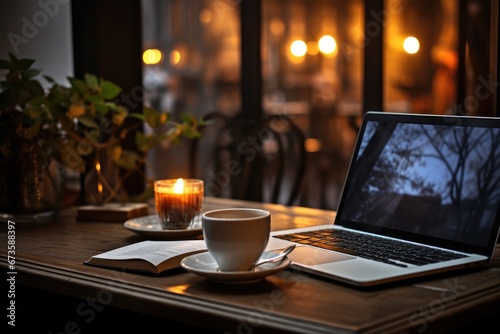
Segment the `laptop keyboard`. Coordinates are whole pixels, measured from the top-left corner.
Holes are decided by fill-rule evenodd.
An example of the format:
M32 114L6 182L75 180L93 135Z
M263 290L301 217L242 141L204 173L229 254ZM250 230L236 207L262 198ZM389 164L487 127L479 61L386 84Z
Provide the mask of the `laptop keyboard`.
M301 244L310 245L321 248L361 257L402 267L407 267L412 264L417 266L451 260L466 257L466 255L453 252L440 250L429 247L411 244L389 239L342 230L328 229L317 230L298 233L279 235L274 237Z

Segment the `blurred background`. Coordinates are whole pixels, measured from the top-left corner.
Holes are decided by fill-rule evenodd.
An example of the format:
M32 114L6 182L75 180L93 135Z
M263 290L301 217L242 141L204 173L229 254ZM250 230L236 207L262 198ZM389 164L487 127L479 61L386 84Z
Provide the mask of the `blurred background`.
M336 206L356 136L360 117L366 110L364 100L369 93L363 88L382 93L380 109L386 111L443 114L495 115L494 94L486 82L495 73L498 35L498 1L419 0L415 1L386 0L380 2L383 7L367 8L371 1L301 0L267 0L261 2L260 48L262 87L262 107L264 113L288 115L305 132L308 157L308 171L298 204L332 209ZM232 116L241 109L241 67L250 65L241 62L241 24L243 14L237 7L238 1L178 1L143 0L144 85L147 93L146 101L153 106L174 113L188 109L202 114L216 111ZM380 79L366 85L366 51L370 44L381 45ZM156 159L165 173L173 172L172 159ZM457 93L469 98L460 105ZM180 154L170 149L167 154Z
M3 60L10 51L21 57L38 59L36 65L58 81L68 75L80 75L85 71L92 71L118 83L137 101L171 114L174 119L186 111L202 117L214 113L231 117L241 113L249 119L272 115L286 116L301 130L305 138L307 166L299 194L292 204L331 209L336 208L362 114L369 110L440 114L497 115L498 37L498 0L349 0L265 0L260 1L204 0L46 1L5 1L0 4L1 27L0 55ZM189 166L189 145L173 146L167 144L156 147L149 154L148 175L153 179L184 176ZM197 173L203 173L204 160L211 157L201 157ZM287 164L297 164L292 158Z

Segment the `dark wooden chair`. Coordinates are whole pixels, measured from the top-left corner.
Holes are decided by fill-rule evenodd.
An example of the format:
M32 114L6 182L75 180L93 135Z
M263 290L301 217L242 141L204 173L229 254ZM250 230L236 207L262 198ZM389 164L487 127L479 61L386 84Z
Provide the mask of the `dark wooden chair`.
M205 195L212 196L293 205L298 199L306 169L307 161L304 143L305 139L301 129L296 125L290 117L282 115L268 115L261 121L248 121L237 114L233 117L216 112L205 115L205 120L210 124L202 129L203 133L201 139L193 140L190 149L190 173L192 177L202 178L205 182Z

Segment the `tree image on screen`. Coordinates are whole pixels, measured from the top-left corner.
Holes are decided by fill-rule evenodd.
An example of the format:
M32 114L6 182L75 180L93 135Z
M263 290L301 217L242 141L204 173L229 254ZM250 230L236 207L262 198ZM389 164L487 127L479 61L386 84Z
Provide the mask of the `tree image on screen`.
M392 228L404 222L406 231L444 238L457 237L464 242L477 243L481 236L488 233L496 211L496 205L500 199L500 129L459 126L444 126L421 124L401 124L369 122L355 162L355 171L349 183L347 205L343 213L344 219L372 224L383 227Z

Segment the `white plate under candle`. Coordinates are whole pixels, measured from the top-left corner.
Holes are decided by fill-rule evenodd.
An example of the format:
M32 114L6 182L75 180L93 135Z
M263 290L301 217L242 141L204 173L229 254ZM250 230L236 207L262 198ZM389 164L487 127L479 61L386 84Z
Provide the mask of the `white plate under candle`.
M159 217L155 214L156 215L152 215L134 218L126 221L124 225L126 228L138 234L156 239L170 239L191 237L201 235L202 233L201 220L199 223L192 226L187 229L171 230L167 230L162 228Z

